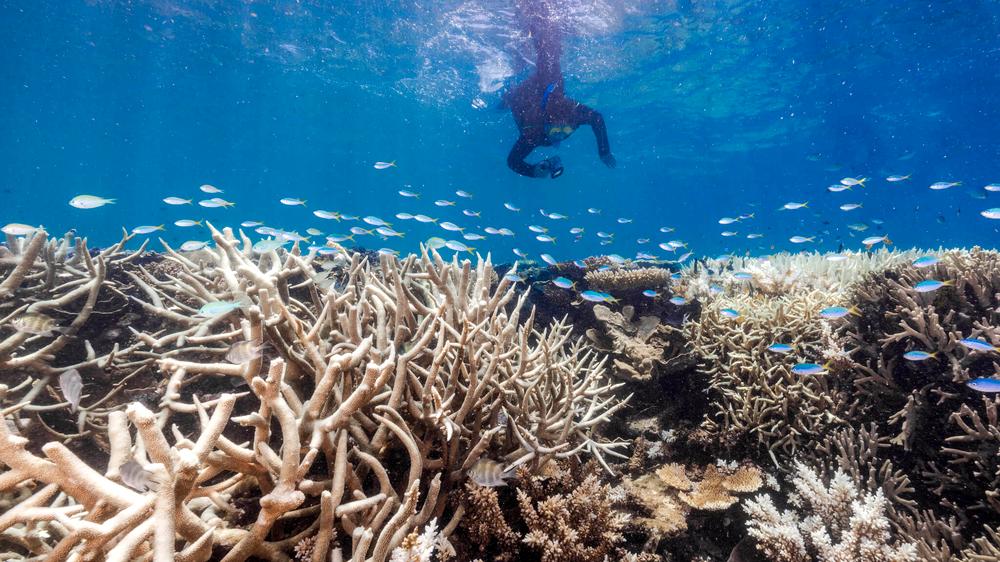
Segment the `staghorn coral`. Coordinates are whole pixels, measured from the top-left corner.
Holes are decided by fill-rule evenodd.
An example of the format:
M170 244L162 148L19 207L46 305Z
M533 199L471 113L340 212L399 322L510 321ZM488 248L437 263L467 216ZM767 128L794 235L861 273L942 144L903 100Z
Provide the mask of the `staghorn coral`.
M766 348L777 341L794 346L794 356L803 360L822 356L829 337L827 322L818 318L819 309L840 303L840 294L814 290L804 290L776 297L759 294L720 295L704 305L701 316L686 323L684 329L694 353L699 359L699 371L708 377L714 415L701 425L730 446L756 444L768 453L775 464L780 464L780 458L792 457L808 436L824 434L830 429L844 424L851 411L849 389L831 377L823 375L804 377L791 373L790 367L796 362ZM719 313L724 307L740 311L740 319L728 318Z
M634 269L620 268L614 268L588 271L584 277L588 286L597 290L609 292L632 291L658 288L668 286L670 279L671 271L667 269L652 267Z
M761 494L743 505L749 518L747 524L749 534L755 539L758 550L774 562L807 562L823 560L835 560L839 562L914 562L918 559L914 544L893 540L889 531L890 523L885 514L886 501L880 490L871 495L861 490L855 482L839 469L829 483L824 483L818 474L802 463L797 463L792 483L795 490L790 500L795 510L779 511L769 496Z
M88 295L105 286L158 321L155 328L130 326L135 345L104 358L102 365L133 362L155 366L168 376L152 409L136 401L106 413L107 454L103 475L59 442L42 444L43 459L16 430L47 411L67 409L25 381L0 389L6 421L0 425L0 493L17 492L33 482L39 487L2 516L0 539L36 557L75 556L122 560L142 555L157 560L206 559L215 546L227 549L225 560L285 560L301 544L316 562L332 556L383 561L415 530L444 515L446 538L462 518L462 510L448 511L447 492L463 483L466 471L484 453L505 459L510 465L534 469L553 459L589 454L610 470L603 457L623 443L600 441L594 431L621 405L602 376L602 363L571 340L565 324L534 332L531 320L519 323L521 303L508 282L493 288L490 262L444 262L433 252L399 261L384 256L376 265L356 254L335 273L336 283L321 281L319 255L272 251L256 256L248 239L212 229L216 248L188 254L167 249L164 267L138 263L114 273L115 283L77 281ZM20 332L4 341L11 353L0 357L5 382L20 362L48 364L50 354L18 353L29 344L52 350L45 337L24 338ZM234 343L267 342L268 353L236 364L221 362ZM138 463L152 487L143 493L123 485L125 461ZM92 276L110 263L132 261L135 255L110 251L90 270ZM48 267L38 258L25 268L30 274ZM225 313L203 312L221 304ZM16 284L8 298L20 299Z

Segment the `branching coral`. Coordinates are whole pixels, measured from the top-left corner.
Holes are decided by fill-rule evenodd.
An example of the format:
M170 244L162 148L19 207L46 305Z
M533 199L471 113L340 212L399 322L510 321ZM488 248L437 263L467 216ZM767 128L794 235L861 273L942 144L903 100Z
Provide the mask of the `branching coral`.
M0 426L0 461L10 468L0 476L0 493L35 482L43 486L4 516L2 529L36 537L13 542L36 556L89 555L115 560L148 554L155 560L205 559L214 546L227 547L226 562L248 559L284 560L305 538L313 536L310 555L317 562L331 556L382 562L416 529L424 528L433 517L448 522L440 533L447 538L461 518L462 509L447 514L447 492L464 482L466 472L483 454L503 459L509 467L540 467L550 460L588 453L610 470L604 459L623 443L598 440L594 431L620 407L595 355L572 341L565 324L534 332L530 318L520 323L521 301L507 280L494 287L490 261L446 263L433 252L399 261L385 256L376 265L355 254L334 284L322 283L321 256L269 251L256 256L248 239L212 230L216 248L188 254L167 248L168 267L148 268L140 263L126 273L134 288L128 299L161 322L155 331L131 328L136 344L129 354L155 363L168 377L155 412L138 403L108 415L109 458L104 476L56 442L42 446L47 460L28 451L27 440ZM124 466L131 458L143 468L154 489L140 493L122 485ZM238 364L221 361L241 342L268 344L267 355L253 354ZM37 402L38 395L21 395L5 415L16 416ZM134 447L126 419L138 429ZM243 390L235 394L218 393L219 386ZM9 345L12 351L22 349L23 340ZM40 523L49 537L39 539Z
M799 462L792 482L795 492L790 499L796 510L779 511L769 496L761 495L745 503L744 508L749 517L748 532L755 538L758 549L771 560L778 562L807 562L823 560L835 560L839 562L915 562L917 558L915 545L893 540L889 531L890 523L885 514L886 501L880 490L872 494L861 491L856 482L839 470L829 483L824 483L818 474Z

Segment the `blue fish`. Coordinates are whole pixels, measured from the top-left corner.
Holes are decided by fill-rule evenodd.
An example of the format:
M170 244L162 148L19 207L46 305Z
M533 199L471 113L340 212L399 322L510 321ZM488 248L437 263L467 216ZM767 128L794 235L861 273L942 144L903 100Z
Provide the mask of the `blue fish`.
M651 289L647 289L642 292L643 295L647 297L654 298L659 295L656 291Z
M684 297L680 296L674 296L669 299L669 302L673 304L678 306L686 304L687 300Z
M813 363L799 363L791 368L792 373L800 375L810 375L825 374L827 371L827 366Z
M929 267L935 265L939 263L939 259L934 256L922 256L913 261L912 264L914 267L921 268Z
M959 341L960 344L974 351L996 351L999 349L984 340L976 338L967 338Z
M587 290L580 293L582 298L587 301L594 302L617 302L617 300L609 294L593 290Z
M773 352L785 354L790 352L794 349L790 344L780 343L776 343L767 347L768 350Z
M935 291L943 286L952 285L954 281L948 280L943 282L936 280L931 279L927 280L921 281L912 288L918 292L923 293Z
M902 356L906 359L912 361L921 361L935 357L937 353L929 353L925 351L918 350L915 350L907 352Z
M996 393L1000 392L1000 380L989 378L978 378L967 381L966 385L971 388L980 392L987 393Z
M560 288L566 289L570 289L576 284L567 278L561 276L552 280L553 284Z
M739 280L749 280L753 278L752 274L748 272L737 272L733 274L733 278Z
M850 314L852 314L860 316L860 312L855 307L847 308L839 306L822 309L819 314L820 316L827 319L834 319L841 318Z
M724 308L720 310L720 314L724 317L728 318L735 319L740 317L740 313L736 310L731 308Z

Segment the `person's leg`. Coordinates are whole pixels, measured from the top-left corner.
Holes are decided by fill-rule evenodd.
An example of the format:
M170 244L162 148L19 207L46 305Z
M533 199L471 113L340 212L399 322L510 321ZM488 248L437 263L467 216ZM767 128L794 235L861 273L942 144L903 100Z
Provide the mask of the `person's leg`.
M521 4L522 16L525 20L527 29L532 37L536 53L536 72L542 85L561 81L562 77L560 62L561 54L561 33L558 22L554 20L552 7L547 0L524 0Z

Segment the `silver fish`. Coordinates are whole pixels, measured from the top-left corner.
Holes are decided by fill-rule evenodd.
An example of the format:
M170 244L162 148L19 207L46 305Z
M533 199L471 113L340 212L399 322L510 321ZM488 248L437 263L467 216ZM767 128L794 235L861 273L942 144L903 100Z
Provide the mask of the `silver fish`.
M149 473L137 462L133 458L118 467L122 482L128 486L140 492L146 492L149 488Z
M75 369L70 369L60 374L59 379L59 383L61 391L65 399L69 402L71 411L75 413L79 408L83 386L81 374Z
M266 346L256 341L243 341L232 344L227 352L225 357L228 362L235 364L244 364L261 356L263 348Z
M480 458L468 472L469 477L477 484L484 487L498 487L507 485L505 481L513 477L514 471L503 472L503 465L490 459Z

